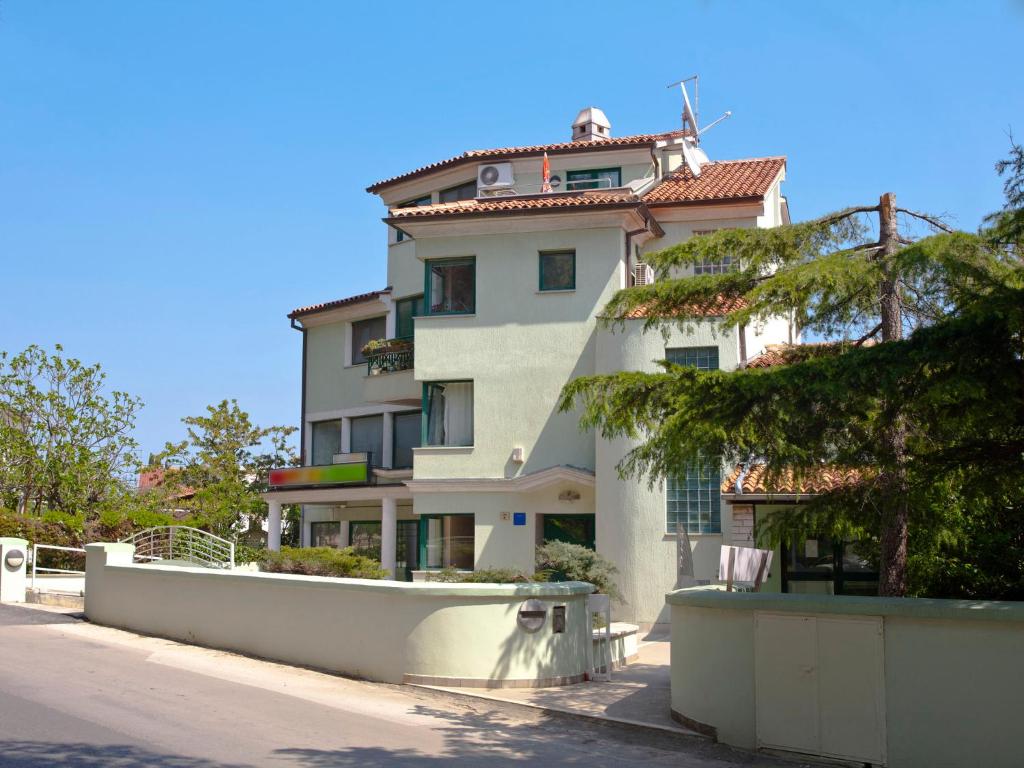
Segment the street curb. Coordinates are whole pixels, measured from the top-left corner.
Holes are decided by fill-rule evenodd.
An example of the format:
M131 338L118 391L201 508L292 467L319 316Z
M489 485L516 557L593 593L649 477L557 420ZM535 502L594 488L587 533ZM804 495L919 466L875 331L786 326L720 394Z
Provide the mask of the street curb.
M563 708L537 705L532 703L506 700L468 691L453 691L449 689L408 683L406 687L426 692L437 698L445 699L464 704L475 704L486 703L508 711L534 715L543 714L567 720L590 724L608 728L624 730L637 734L649 735L654 734L679 738L688 742L715 743L713 739L693 731L647 723L640 721L587 714Z

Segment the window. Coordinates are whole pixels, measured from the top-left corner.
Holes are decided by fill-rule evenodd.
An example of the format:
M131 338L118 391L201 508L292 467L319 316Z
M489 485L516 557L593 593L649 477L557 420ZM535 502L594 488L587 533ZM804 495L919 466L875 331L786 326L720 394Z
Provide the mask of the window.
M472 314L475 310L475 257L456 259L426 261L426 273L425 300L429 315L450 314Z
M557 541L580 545L595 550L595 515L591 514L577 515L547 515L543 515L543 540L548 541Z
M699 461L686 467L685 472L681 475L670 475L666 480L667 498L667 530L671 533L676 532L678 524L685 524L687 533L713 534L721 532L720 508L721 500L721 480L718 462Z
M363 417L351 418L350 422L351 430L351 453L369 453L369 466L377 467L381 465L383 442L383 416L379 414Z
M430 194L422 197L403 203L397 206L399 208L404 208L417 207L425 205L429 205L433 202ZM396 228L396 241L401 242L409 236L400 229Z
M477 195L477 183L475 179L462 184L443 190L439 194L439 203L445 203L475 199Z
M734 266L731 256L724 256L721 261L711 261L705 260L694 265L694 275L722 274L730 271ZM694 230L693 236L703 236L711 234L718 230Z
M419 561L422 567L428 569L455 568L462 570L472 570L474 566L474 517L470 515L438 515L422 517L420 523L420 554Z
M326 547L337 548L340 543L340 522L324 521L326 522L312 522L310 525L310 546L317 547Z
M312 448L311 465L318 466L332 464L334 455L341 452L341 420L331 420L312 423Z
M665 352L668 361L677 365L695 367L701 370L715 370L719 368L719 348L713 347L698 347L668 348Z
M566 172L566 190L571 191L602 188L602 189L615 188L621 186L621 168L606 168L604 169L578 170Z
M396 302L396 337L400 339L411 339L414 335L414 325L413 318L423 314L424 300L423 295L420 295L400 300Z
M349 524L350 537L349 541L352 548L361 554L371 557L379 561L381 556L381 531L382 525L380 521L354 521Z
M857 543L834 541L827 537L808 538L799 545L792 543L782 545L781 574L783 592L845 595L877 595L879 574L866 557L859 552Z
M421 441L421 428L422 416L420 410L402 413L395 413L393 423L393 458L392 467L396 469L407 469L413 467L413 448L419 446Z
M720 463L717 459L712 461L702 460L687 466L682 473L668 476L666 480L667 508L667 532L675 533L679 524L685 525L687 533L704 534L721 534L721 470ZM719 355L717 347L685 347L665 349L666 359L674 364L695 367L701 370L714 370L719 368Z
M428 446L473 446L473 382L433 382L424 385L423 427L422 444Z
M383 316L364 320L356 321L351 324L352 349L351 360L352 365L366 363L366 358L362 351L363 347L371 340L382 339L386 337L386 321Z
M575 272L576 254L572 249L567 251L543 252L539 253L539 287L540 291L575 290Z

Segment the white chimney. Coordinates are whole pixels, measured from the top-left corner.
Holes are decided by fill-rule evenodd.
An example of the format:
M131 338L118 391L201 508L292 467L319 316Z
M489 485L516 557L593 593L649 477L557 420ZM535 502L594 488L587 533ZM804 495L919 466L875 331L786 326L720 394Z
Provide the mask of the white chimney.
M579 112L572 126L572 141L595 141L610 138L610 123L602 110L596 107L587 107Z

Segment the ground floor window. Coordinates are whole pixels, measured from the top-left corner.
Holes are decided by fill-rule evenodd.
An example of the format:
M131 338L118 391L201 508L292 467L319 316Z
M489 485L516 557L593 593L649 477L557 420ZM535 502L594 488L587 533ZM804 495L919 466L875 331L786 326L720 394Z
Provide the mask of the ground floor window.
M419 569L419 532L420 520L398 520L397 525L396 556L396 571L394 578L407 581L412 581L412 571ZM381 556L381 533L382 525L380 521L355 521L348 523L350 535L349 541L351 547L361 554L380 560Z
M825 538L809 538L801 544L787 544L782 546L782 592L845 595L877 595L879 574L858 549L857 542L835 542Z
M559 541L584 546L595 550L595 517L592 513L584 515L543 515L543 541Z
M340 523L336 521L324 521L310 523L310 546L317 547L326 547L337 548L340 543Z
M421 568L430 569L454 568L462 570L473 570L475 556L474 515L431 515L421 517L419 536L419 560Z
M719 462L699 461L688 465L684 472L669 476L666 481L667 513L667 532L675 533L679 525L685 525L687 534L721 534L721 475Z

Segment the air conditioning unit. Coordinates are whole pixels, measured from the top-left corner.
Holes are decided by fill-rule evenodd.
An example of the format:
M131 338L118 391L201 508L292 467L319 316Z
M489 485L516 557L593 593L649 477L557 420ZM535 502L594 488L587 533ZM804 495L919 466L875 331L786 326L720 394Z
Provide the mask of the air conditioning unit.
M512 191L514 184L514 179L512 163L508 162L497 163L480 165L478 169L478 191L482 194L507 192Z
M655 283L655 274L653 268L642 262L637 262L633 268L633 286L643 286Z

